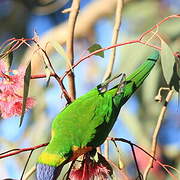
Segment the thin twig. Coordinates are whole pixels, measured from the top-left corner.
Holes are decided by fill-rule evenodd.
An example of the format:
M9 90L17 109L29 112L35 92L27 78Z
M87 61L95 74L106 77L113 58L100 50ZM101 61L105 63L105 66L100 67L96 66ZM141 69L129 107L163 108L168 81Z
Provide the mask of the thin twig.
M165 102L161 110L156 126L153 134L152 141L151 155L154 157L155 157L157 144L157 140L160 128L164 119L165 114L167 110L167 106L172 97L173 93L173 90L170 90L167 95ZM148 165L145 171L143 176L145 180L147 179L148 174L150 170L153 166L154 159L152 158L150 158Z
M65 98L67 100L67 104L70 104L72 102L71 95L70 97L61 79L55 71L54 67L53 67L49 57L46 51L42 48L38 42L34 39L33 41L35 42L37 46L42 52L46 60L45 62L48 67L53 72L54 76L54 77L58 82L61 88Z
M114 142L115 141L120 141L134 146L141 150L145 153L156 161L159 161L155 158L149 153L145 150L139 146L126 139L122 138L118 138L114 137L116 138L112 137L107 137L106 139Z
M26 162L25 166L24 166L22 174L20 180L24 179L23 178L23 176L25 172L27 166L31 156L33 152L33 150L31 150L31 151Z
M107 159L109 159L109 143L107 139L104 143L104 157Z
M110 44L115 45L117 43L119 31L120 26L121 22L122 15L122 11L124 0L117 0L116 12L115 19L114 27L113 32L112 43ZM112 72L115 59L116 53L116 48L113 48L111 54L108 66L107 65L107 69L103 78L103 82L104 82L111 77ZM104 155L106 159L109 159L109 142L106 140L104 144Z
M35 164L24 176L23 180L28 180L31 175L35 172L36 168Z
M67 180L71 179L69 177L74 164L76 160L73 160L72 163L71 163L67 173L66 180Z
M141 172L140 171L139 167L136 156L134 148L135 147L131 144L130 144L133 156L136 167L138 174L138 176L139 180L143 180L143 176Z
M111 137L107 137L107 140L110 140L114 142L115 141L120 141L128 144L132 146L130 147L134 146L139 149L141 150L155 161L174 179L177 180L177 179L167 168L167 167L172 169L176 171L177 172L178 172L180 171L175 168L169 165L161 163L161 162L145 150L141 147L135 144L130 141L123 138L117 138Z
M120 176L123 178L123 180L129 180L129 178L127 174L124 169L120 169L114 162L109 159L107 159L105 158L108 163L113 167L116 169L117 169L117 170L119 174L118 178L118 180Z
M0 155L0 159L15 155L26 151L30 151L43 147L48 145L48 143L43 143L45 144L41 144L33 147L26 148L22 148L17 150L13 149L13 150L6 151L6 153L1 153ZM13 151L15 152L12 152Z
M66 67L67 65L67 69L71 69L71 68L74 63L74 46L73 48L74 36L75 26L79 10L80 2L80 0L73 0L69 17L68 24L68 30L67 34L66 45L68 61ZM74 100L76 95L75 86L75 82L73 70L68 73L68 75L69 93L72 100Z
M29 47L31 46L26 42L28 41L32 41L32 39L25 39L23 38L19 39L13 38L11 39L10 39L6 41L0 46L0 50L2 51L0 54L0 58L3 58L12 52L16 50L21 46L24 44L28 46Z
M46 78L48 76L45 74L38 74L36 75L31 75L31 79L35 79ZM54 77L55 75L56 74L52 73L49 75Z
M102 154L102 150L100 145L99 147L96 148L97 152L101 154Z
M0 158L2 154L3 155L14 151L19 151L21 149L15 148L17 149L13 149L0 153Z
M142 40L144 36L151 32L155 29L157 28L162 24L172 18L180 18L180 14L173 14L175 15L171 15L165 18L151 28L143 33L140 37L139 40Z
M139 180L143 180L143 177L140 171L137 160L134 148L134 146L137 147L135 144L130 141L123 138L116 138L108 137L107 140L111 140L114 144L116 148L118 153L119 153L119 150L117 145L115 141L121 141L129 144L131 147L132 152L134 160L138 174L138 176Z
M171 166L167 166L166 164L162 164L161 162L157 161L157 162L169 175L175 180L179 180L179 178L178 178L168 169L166 168L168 167L176 171L177 172L179 171Z
M124 0L117 0L117 4L116 11L115 21L113 33L112 42L111 44L113 45L117 44L118 37L120 25L121 25L122 13L122 11ZM103 79L103 82L110 78L112 73L114 63L116 54L116 48L113 48L111 52L111 54L108 66Z
M76 62L71 68L72 69L68 69L64 74L61 79L63 82L63 80L67 75L70 71L80 64L81 62L94 55L100 52L102 52L116 47L121 46L132 44L138 43L146 45L154 48L158 50L161 50L161 47L151 44L141 41L138 39L134 40L132 40L130 41L117 44L113 45L100 49L97 50L79 59L80 60Z

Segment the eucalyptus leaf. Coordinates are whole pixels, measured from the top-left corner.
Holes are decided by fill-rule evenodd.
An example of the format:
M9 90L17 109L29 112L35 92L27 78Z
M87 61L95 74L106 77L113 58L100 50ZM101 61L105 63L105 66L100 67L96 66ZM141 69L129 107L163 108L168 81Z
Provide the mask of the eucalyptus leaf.
M151 52L151 49L149 47L141 45L142 44L137 44L136 46L132 45L126 46L121 48L121 56L120 69L118 66L118 71L127 73L127 74L133 71L136 67L142 63Z
M180 56L179 58L180 54L176 59L176 68L178 77L180 78Z
M91 53L97 50L102 49L101 45L97 44L94 44L88 48L88 51ZM104 58L104 51L94 54L97 56L101 56L100 57Z
M51 72L47 66L45 68L46 79L47 79L46 87L48 87L50 82L50 76L51 78L50 74L51 76Z
M174 63L173 72L173 73L170 83L170 87L172 88L173 87L178 93L180 89L180 77L178 76L177 69L177 63Z
M8 71L11 67L13 60L13 51L7 52L12 48L13 44L14 43L11 43L7 45L2 51L0 55L0 59L1 57L2 59L6 65L6 66L8 69Z
M8 64L8 68L10 69L13 61L13 52L10 52L7 57L8 62L7 60Z
M64 49L57 41L52 41L50 42L53 47L59 54L61 56L66 60L68 60L68 58Z
M19 128L22 124L23 120L26 107L26 103L28 95L29 90L29 86L31 77L31 60L30 62L26 69L24 79L24 86L23 97L22 112L20 120Z
M165 79L168 85L169 85L170 82L173 75L174 69L175 58L172 51L168 45L165 41L161 39L161 49L162 49L160 53L161 53L161 61L163 73Z
M170 82L170 87L172 88L173 86L174 90L178 93L178 106L179 108L180 100L180 71L179 73L180 69L180 61L179 54L176 58L176 62L174 64L173 70L174 69L173 75Z
M56 41L52 41L50 42L51 44L60 56L66 61L70 68L72 67L72 66L69 60L63 47ZM71 69L72 71L74 70L72 69Z

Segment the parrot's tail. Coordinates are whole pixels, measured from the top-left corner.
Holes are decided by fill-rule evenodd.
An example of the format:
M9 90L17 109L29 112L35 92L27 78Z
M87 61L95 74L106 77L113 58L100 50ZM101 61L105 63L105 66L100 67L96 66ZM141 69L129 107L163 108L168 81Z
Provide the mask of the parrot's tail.
M137 70L130 75L125 79L128 82L129 81L133 82L136 86L136 89L140 86L149 74L159 58L159 53L158 51L154 51L141 66L138 67Z
M57 167L51 166L44 164L38 163L36 167L36 180L57 180L58 176L59 176L64 165L61 165Z

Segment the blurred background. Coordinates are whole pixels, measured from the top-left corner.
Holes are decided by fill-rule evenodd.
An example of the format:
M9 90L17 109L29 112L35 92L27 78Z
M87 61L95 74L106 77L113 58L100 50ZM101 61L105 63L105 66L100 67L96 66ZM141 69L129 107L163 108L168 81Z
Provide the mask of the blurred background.
M66 22L68 18L68 14L63 14L62 10L70 7L72 2L67 0L0 0L0 42L1 44L6 40L13 37L20 38L32 38L35 30L38 34L42 44L45 40L52 41L56 40L64 47L65 40L64 31L66 31ZM64 98L61 98L61 91L56 81L52 77L48 88L45 79L35 80L31 80L31 94L36 100L36 106L30 111L25 114L25 118L21 128L19 128L19 117L0 120L0 150L1 152L15 148L21 148L33 146L49 141L51 121L56 115L66 104ZM128 102L122 109L118 119L111 133L111 136L118 137L122 137L135 143L150 152L152 134L158 118L163 103L158 103L153 100L160 87L167 86L164 79L161 71L160 64L158 64L144 83L142 87ZM78 19L79 23L75 35L75 63L81 57L87 54L88 47L95 43L99 43L103 47L111 46L112 33L113 29L116 4L116 0L82 0ZM155 24L167 16L180 13L180 1L170 0L125 0L122 17L122 23L120 29L118 42L123 42L135 39L145 31L149 29ZM163 163L168 164L178 169L180 165L180 111L178 105L178 96L175 92L173 98L170 103L158 139L158 149L157 156ZM77 97L82 95L102 81L108 62L111 51L105 51L105 58L95 57L88 59L75 68L75 74ZM117 48L117 53L116 60L113 72L114 75L121 72L130 73L148 56L153 49L142 45L135 44ZM27 151L18 155L9 157L0 160L0 179L10 178L15 179L20 178L27 159L29 154ZM180 37L180 19L171 19L160 26L159 31L161 35L171 47L174 52L179 51ZM129 144L117 143L120 150L120 158L131 179L135 179L137 175ZM66 61L52 48L49 48L47 52L56 70L60 76L65 72ZM25 45L14 53L13 67L16 68L20 63L24 63L30 58L29 51ZM161 168L157 166L151 171L148 179L157 180L166 180L173 179ZM148 162L148 156L137 149L137 157L142 173ZM38 58L33 56L33 74L42 73L41 62ZM110 148L109 157L117 164L119 155L114 145L110 142ZM26 170L27 173L35 163L38 155L43 148L34 151ZM35 179L33 175L28 179ZM166 93L162 95L165 97Z

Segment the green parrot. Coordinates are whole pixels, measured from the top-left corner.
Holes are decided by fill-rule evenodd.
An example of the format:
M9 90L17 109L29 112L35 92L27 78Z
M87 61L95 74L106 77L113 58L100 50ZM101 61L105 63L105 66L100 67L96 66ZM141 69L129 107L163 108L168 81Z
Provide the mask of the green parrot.
M118 116L119 112L121 108L127 101L130 97L143 82L149 74L159 57L159 51L154 51L141 66L138 67L135 72L134 72L117 85L112 88L108 90L105 88L109 85L109 81L99 85L82 96L78 98L73 102L62 110L54 119L52 125L51 135L51 139L48 145L38 158L36 176L38 180L56 180L58 177L64 165L69 162L76 159L83 154L93 150L97 147L101 145L106 139L114 124Z

